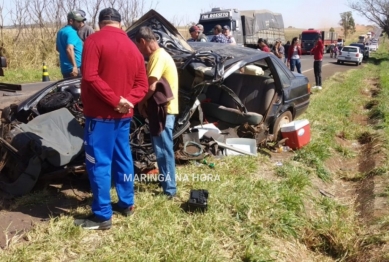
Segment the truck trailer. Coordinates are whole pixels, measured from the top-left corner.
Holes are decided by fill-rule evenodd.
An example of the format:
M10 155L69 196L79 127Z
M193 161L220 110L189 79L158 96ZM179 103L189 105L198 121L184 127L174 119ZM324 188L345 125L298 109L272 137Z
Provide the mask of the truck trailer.
M212 29L217 25L223 26L227 25L230 27L232 36L236 39L237 44L253 48L257 48L257 42L259 38L265 39L269 45L274 44L276 40L280 40L283 44L285 42L284 25L282 15L278 13L274 13L268 10L247 10L229 9L213 8L210 12L201 13L198 23L204 26L204 33L210 41L214 34Z
M330 48L331 44L337 44L338 40L337 33L335 32L316 30L312 28L303 31L301 35L301 43L302 53L305 54L309 54L311 49L313 48L319 36L321 36L323 43L325 52L330 52Z

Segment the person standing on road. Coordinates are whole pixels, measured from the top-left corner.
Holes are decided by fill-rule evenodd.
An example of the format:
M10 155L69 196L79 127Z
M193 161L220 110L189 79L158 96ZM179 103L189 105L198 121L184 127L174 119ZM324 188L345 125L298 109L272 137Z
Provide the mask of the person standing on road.
M301 74L301 65L300 58L302 54L301 47L299 44L299 41L297 37L294 37L292 40L291 46L289 47L288 56L288 64L290 64L290 70L293 71L294 71L295 66L297 68L297 72Z
M324 46L320 35L317 40L315 45L310 52L314 57L314 64L313 64L315 79L316 86L313 87L313 89L317 89L316 88L320 90L322 89L322 82L321 73L322 63L324 52Z
M59 54L60 65L63 78L74 77L81 76L81 58L83 49L83 45L82 41L77 34L77 32L74 27L80 22L84 21L84 17L77 11L72 11L67 14L68 24L58 31L56 41L56 49Z
M270 53L270 49L267 45L265 40L263 38L259 38L257 42L258 48L260 50L264 52L266 52Z
M334 57L336 60L339 50L339 49L337 45L335 45L334 47L333 54L334 52Z
M290 41L286 41L288 42L284 45L284 53L285 51L284 58L284 63L287 64L288 58L288 54L290 46Z
M146 94L148 89L146 70L144 64L144 58L135 45L120 27L121 17L118 11L112 8L107 8L100 11L98 19L100 30L87 38L84 44L83 62L82 66L83 74L81 85L81 97L83 104L83 111L86 120L85 125L84 144L86 161L85 161L93 195L92 209L93 215L83 219L75 219L75 225L88 229L99 229L104 230L112 227L112 211L118 212L125 216L131 215L134 208L134 169L129 140L130 125L134 106L142 100ZM114 181L119 202L111 204L110 192L112 177Z
M282 45L280 40L276 40L276 42L274 48L274 54L282 61L284 57L284 46Z
M191 36L192 37L188 39L187 42L206 42L203 38L199 38L200 32L199 28L196 26L192 26L189 28L189 32Z
M197 26L199 30L198 41L199 42L208 42L207 36L205 34L204 36L203 30L204 32L204 28L202 24L198 24L195 26Z
M214 28L214 35L210 42L223 43L228 43L228 39L226 38L224 34L222 34L222 27L220 25L216 25Z
M81 40L84 42L88 36L94 33L94 32L93 28L85 23L86 19L86 15L85 11L81 10L77 10L84 18L84 20L80 22L77 22L76 25L78 25L77 29L77 33Z
M228 43L232 44L236 44L236 40L235 39L231 33L230 31L230 27L228 25L224 25L222 29L222 33L226 36Z
M179 114L178 101L178 74L176 66L173 59L164 49L159 47L152 29L146 26L142 26L138 31L136 37L136 42L139 49L144 56L149 57L149 61L147 65L147 71L149 87L149 91L138 107L141 114L150 121L150 130L154 152L156 156L163 192L170 200L176 195L175 162L175 158L173 146L173 131L175 120L175 115ZM161 82L167 82L168 86L164 85L166 92L171 94L169 101L166 101L167 107L163 109L162 114L151 114L154 96L158 95L159 91L159 87ZM151 126L156 126L160 127L157 133L152 132Z

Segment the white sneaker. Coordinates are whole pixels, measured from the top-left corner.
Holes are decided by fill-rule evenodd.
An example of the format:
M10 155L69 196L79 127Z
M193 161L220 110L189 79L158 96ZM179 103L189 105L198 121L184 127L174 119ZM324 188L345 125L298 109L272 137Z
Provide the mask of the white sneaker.
M317 87L318 86L313 86L312 89L316 89Z
M318 91L319 90L322 90L322 87L321 86L317 86Z

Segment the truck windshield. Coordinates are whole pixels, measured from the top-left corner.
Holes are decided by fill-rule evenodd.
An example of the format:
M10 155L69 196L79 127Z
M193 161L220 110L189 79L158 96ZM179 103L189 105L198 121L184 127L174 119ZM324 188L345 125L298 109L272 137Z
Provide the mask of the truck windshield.
M216 25L220 25L222 28L224 25L228 25L231 29L231 21L227 19L226 20L222 20L206 21L202 21L198 22L204 27L204 32L202 32L206 35L212 35L214 34L213 29Z
M302 40L306 41L317 40L317 37L320 35L317 33L302 33Z

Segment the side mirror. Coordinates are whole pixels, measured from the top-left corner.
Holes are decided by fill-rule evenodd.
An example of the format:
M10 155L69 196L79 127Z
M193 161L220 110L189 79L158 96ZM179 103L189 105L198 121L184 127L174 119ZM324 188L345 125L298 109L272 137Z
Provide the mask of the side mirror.
M234 31L239 29L239 27L237 27L236 22L236 20L232 20L232 26L231 30Z

